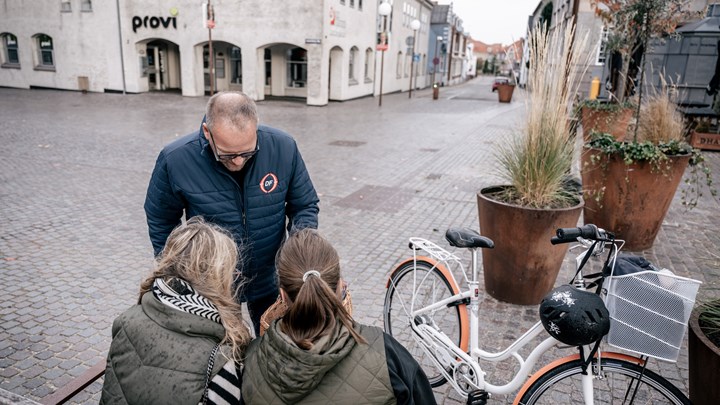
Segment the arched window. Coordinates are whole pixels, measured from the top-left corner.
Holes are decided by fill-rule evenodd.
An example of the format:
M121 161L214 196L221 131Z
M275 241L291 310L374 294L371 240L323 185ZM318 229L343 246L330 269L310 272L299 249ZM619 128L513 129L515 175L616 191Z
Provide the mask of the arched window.
M231 75L230 77L231 83L236 84L242 84L242 60L241 49L237 47L233 46L231 49L229 58L230 60Z
M41 68L54 68L55 65L54 60L54 51L53 38L45 34L38 34L34 37L37 54L37 60L36 67Z
M348 77L352 85L357 83L355 71L356 71L356 64L358 59L358 55L359 51L357 47L353 46L350 50L349 54L349 58Z
M410 52L405 55L405 70L404 75L405 77L409 77L410 75L410 70L412 67L412 55Z
M288 50L286 54L287 66L287 85L290 87L306 87L307 79L307 52L304 48L295 47Z
M400 78L402 77L403 69L403 65L402 67L403 61L403 56L401 51L399 51L397 55L396 77L396 78Z
M373 52L372 48L367 48L365 52L364 78L366 82L371 82L372 80L372 72L370 68L372 66L373 58L374 53Z
M18 67L20 62L19 63L19 58L17 40L16 36L10 33L4 33L0 35L1 39L2 51L2 65L5 67Z

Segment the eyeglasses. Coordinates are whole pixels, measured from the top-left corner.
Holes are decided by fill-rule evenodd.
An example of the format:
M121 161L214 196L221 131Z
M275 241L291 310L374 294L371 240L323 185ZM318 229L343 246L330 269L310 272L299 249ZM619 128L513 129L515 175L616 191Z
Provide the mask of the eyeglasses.
M205 127L210 135L211 141L212 150L214 154L216 161L221 162L226 162L231 161L239 157L246 160L254 156L259 150L259 143L256 139L256 145L255 149L251 151L243 152L232 154L220 154L217 150L214 139L214 137L208 125L205 126Z

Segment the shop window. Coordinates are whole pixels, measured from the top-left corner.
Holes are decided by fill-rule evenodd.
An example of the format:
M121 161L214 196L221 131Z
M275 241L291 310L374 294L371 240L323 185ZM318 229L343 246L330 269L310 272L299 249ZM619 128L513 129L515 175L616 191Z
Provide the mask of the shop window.
M373 58L373 51L371 48L367 48L365 52L364 76L365 82L368 83L368 82L372 82L371 72L372 72L370 68L372 64Z
M271 64L271 53L270 49L265 49L264 51L265 73L265 85L270 87L271 83L271 71L272 73Z
M43 34L39 34L35 36L37 54L37 58L36 68L54 70L55 65L54 60L54 51L53 40L50 36Z
M350 51L349 56L349 68L348 77L351 84L357 84L355 72L356 68L356 64L358 57L358 48L353 46Z
M8 33L4 33L1 35L2 39L2 57L3 55L2 66L5 67L19 67L19 56L18 51L17 38L12 34Z
M288 50L286 54L287 68L287 85L290 87L306 87L307 79L307 50L297 47Z
M237 84L242 84L242 60L241 49L237 47L232 47L230 54L230 64L231 74L230 78L232 83Z
M600 35L598 50L598 53L596 59L596 65L604 65L606 61L607 46L609 31L607 26L603 26Z
M92 1L90 0L81 0L81 11L84 12L92 12Z
M71 2L70 0L61 0L60 3L60 11L63 12L70 12L72 11Z
M218 78L225 78L225 62L224 64L225 59L224 58L216 57L215 60L215 77Z

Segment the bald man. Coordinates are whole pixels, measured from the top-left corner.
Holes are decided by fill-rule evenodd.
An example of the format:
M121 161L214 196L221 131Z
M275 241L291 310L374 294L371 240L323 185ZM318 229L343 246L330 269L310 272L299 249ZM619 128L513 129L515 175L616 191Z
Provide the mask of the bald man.
M239 299L247 302L256 335L259 331L260 317L278 296L274 263L275 255L286 235L286 231L292 232L306 227L318 228L318 197L294 139L285 132L259 124L257 109L253 100L241 92L220 92L209 99L200 129L165 146L159 154L149 185L144 206L151 240L156 255L160 253L170 232L180 223L183 215L187 218L199 216L224 227L232 233L240 249L241 259L237 269L243 277L238 280L244 283Z

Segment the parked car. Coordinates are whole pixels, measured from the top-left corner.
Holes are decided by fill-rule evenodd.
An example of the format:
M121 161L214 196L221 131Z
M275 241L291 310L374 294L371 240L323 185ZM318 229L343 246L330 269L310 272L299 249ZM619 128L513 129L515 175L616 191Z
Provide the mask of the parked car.
M496 78L495 76L492 86L492 92L496 92L498 85L503 84L509 84L510 82L509 78L507 77L501 76L497 76Z

